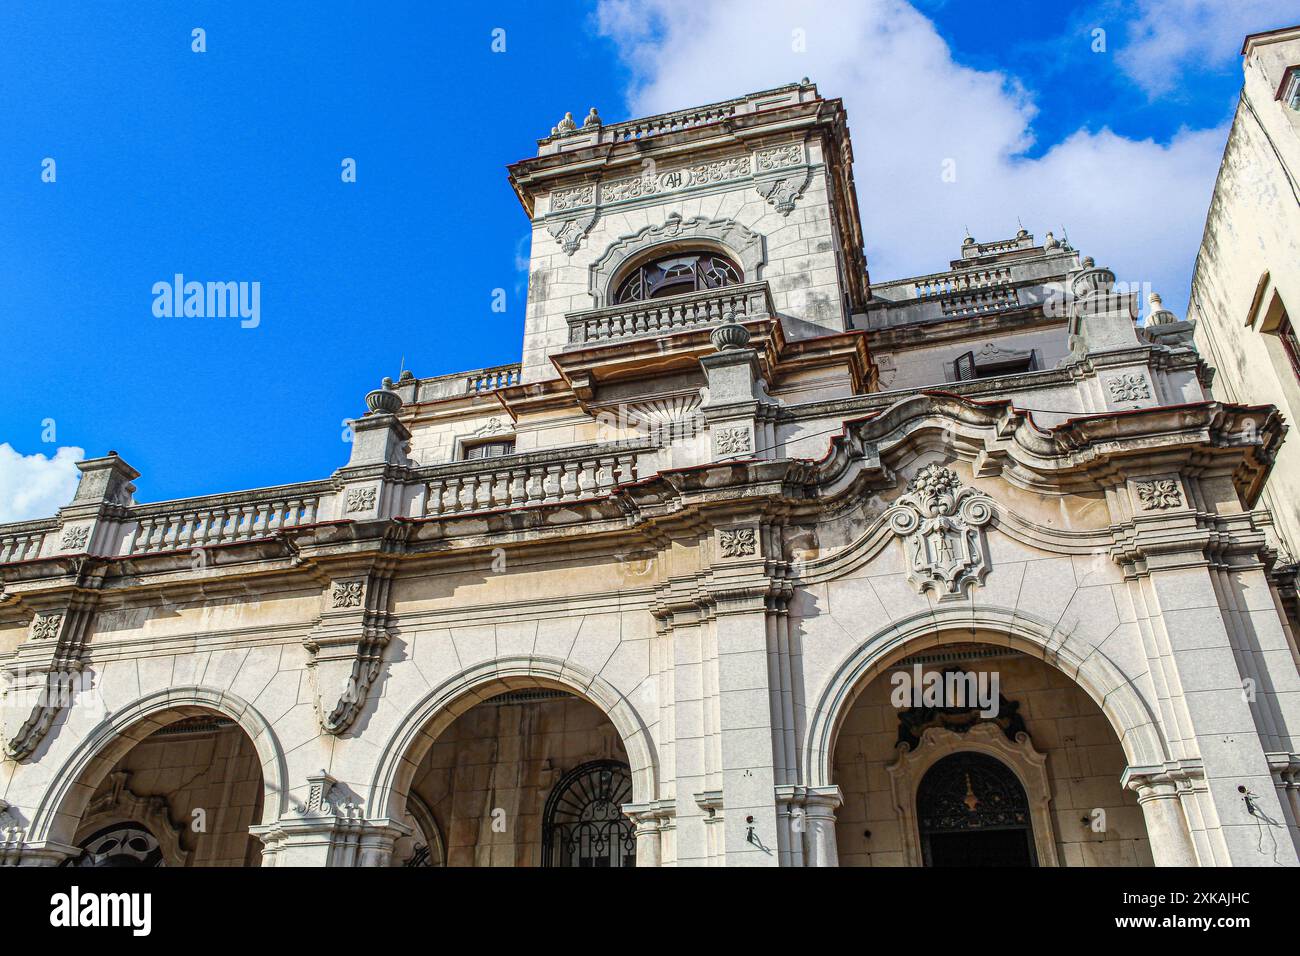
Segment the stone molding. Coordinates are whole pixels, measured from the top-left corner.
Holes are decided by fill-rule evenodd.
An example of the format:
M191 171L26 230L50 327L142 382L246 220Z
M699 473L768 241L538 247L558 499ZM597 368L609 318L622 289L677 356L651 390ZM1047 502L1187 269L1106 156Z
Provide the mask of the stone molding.
M685 219L674 212L661 224L648 226L613 240L591 265L589 271L589 291L593 300L593 308L601 308L609 304L613 284L628 265L661 247L702 244L719 248L735 258L743 272L743 280L748 283L759 281L761 269L767 263L765 238L732 218L714 219L698 216Z

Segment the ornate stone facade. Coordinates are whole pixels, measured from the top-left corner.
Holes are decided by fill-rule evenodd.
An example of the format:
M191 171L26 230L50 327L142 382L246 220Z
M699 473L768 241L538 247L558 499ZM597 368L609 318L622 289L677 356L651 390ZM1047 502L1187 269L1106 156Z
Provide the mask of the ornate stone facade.
M985 813L1008 835L986 851L1040 865L1297 863L1300 682L1258 499L1283 440L1276 410L1216 400L1208 365L1185 341L1141 333L1133 296L1113 292L1113 276L1052 236L964 242L945 271L873 284L866 273L844 108L806 82L675 114L621 123L564 121L509 173L533 226L529 312L521 364L428 378L407 375L370 393L340 469L294 485L149 504L132 500L136 471L115 455L85 461L76 497L54 517L0 527L0 667L4 680L0 863L96 863L113 851L104 827L138 836L138 853L179 865L899 865L949 860ZM665 293L620 297L632 272Z

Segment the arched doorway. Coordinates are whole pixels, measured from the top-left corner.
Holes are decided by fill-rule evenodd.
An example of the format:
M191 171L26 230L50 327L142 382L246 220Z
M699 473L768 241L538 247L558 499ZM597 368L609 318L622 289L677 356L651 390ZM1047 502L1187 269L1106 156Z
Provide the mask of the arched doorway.
M184 714L158 715L131 727L116 741L113 750L121 754L109 765L106 759L93 761L77 781L93 793L80 813L71 842L80 852L64 862L65 867L108 867L258 866L261 862L261 844L248 830L261 819L263 804L263 777L257 750L241 726L221 713L186 708Z
M635 830L621 809L633 800L628 755L616 727L599 707L567 690L549 685L478 691L481 699L471 706L450 708L458 713L451 721L434 717L432 739L422 735L416 745L424 751L408 756L417 765L406 793L407 822L417 832L394 848L393 866L635 866L636 849Z
M622 812L622 806L632 801L632 779L627 764L614 760L596 760L581 765L568 772L557 784L548 798L543 817L543 866L574 868L597 868L635 866L636 831L631 822Z
M1025 791L1013 771L995 757L972 751L962 751L942 758L926 771L917 790L916 811L924 864L933 867L962 866L1030 866L1036 863L1028 800Z
M843 801L834 814L838 861L841 866L893 866L944 865L955 857L968 865L1151 866L1153 859L1144 816L1135 794L1120 784L1128 759L1111 722L1084 688L1058 669L1033 656L977 632L971 640L906 647L872 667L839 710L830 755L831 782L839 786ZM986 687L989 707L898 694L900 688L922 686L933 673L935 687ZM995 836L960 836L961 832L994 833L991 820L937 812L945 806L966 809L966 770L971 769L970 789L980 810L1002 805L1013 812L998 825L1017 832ZM967 755L947 764L947 758L970 753L987 756L994 765ZM1027 826L1015 818L1021 807L1027 811ZM1000 768L1009 769L1017 786L1012 785Z

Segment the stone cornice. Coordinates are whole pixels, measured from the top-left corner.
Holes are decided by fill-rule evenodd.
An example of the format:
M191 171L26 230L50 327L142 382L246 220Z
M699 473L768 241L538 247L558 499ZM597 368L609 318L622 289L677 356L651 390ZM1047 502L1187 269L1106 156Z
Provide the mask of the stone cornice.
M1160 472L1229 475L1247 493L1261 482L1280 439L1280 422L1274 410L1210 403L1083 416L1046 430L1007 401L979 402L945 392L928 392L899 401L875 415L845 422L822 459L744 460L662 471L586 499L536 503L507 509L442 516L333 520L283 529L268 538L210 546L203 568L194 567L188 550L96 559L59 557L4 566L6 585L27 609L68 590L101 590L112 604L134 602L125 596L161 589L172 599L185 595L205 599L239 593L254 574L262 588L315 589L352 567L368 566L376 553L386 553L395 573L505 547L525 560L560 544L633 551L743 521L810 521L897 487L896 470L916 458L942 433L978 478L998 476L1010 484L1037 494L1064 495L1122 489L1128 476ZM1065 537L1085 548L1103 545L1103 530L1066 534L1044 531L1000 509L995 526L1044 546L1073 551ZM1188 553L1223 552L1225 537L1207 521L1189 538L1192 524L1170 536L1170 547ZM444 465L393 474L422 480ZM1235 536L1230 545L1244 555L1256 542ZM1142 549L1158 545L1159 539L1146 531ZM87 560L94 565L94 579L86 579ZM1246 418L1256 423L1253 431L1242 427Z

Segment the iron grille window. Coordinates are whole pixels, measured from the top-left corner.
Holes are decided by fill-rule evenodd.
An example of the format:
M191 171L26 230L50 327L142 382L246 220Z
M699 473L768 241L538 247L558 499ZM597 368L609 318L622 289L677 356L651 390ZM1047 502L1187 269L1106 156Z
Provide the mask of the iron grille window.
M137 823L125 821L102 828L80 843L81 852L78 856L65 861L62 865L73 867L108 868L150 868L163 866L162 849L158 841L148 829Z
M635 867L636 838L633 824L622 814L622 806L632 798L631 776L627 765L611 760L599 760L583 764L567 773L558 783L547 800L543 817L543 865L557 867Z
M1012 770L996 758L978 752L962 751L939 760L924 775L917 791L916 812L926 865L1032 865L1034 856L1028 800L1024 789Z
M464 459L469 460L498 457L514 454L515 448L514 440L482 442L466 446L464 450Z
M675 254L643 264L622 281L613 301L618 304L712 289L740 283L743 279L741 270L725 257L711 253L695 252Z

